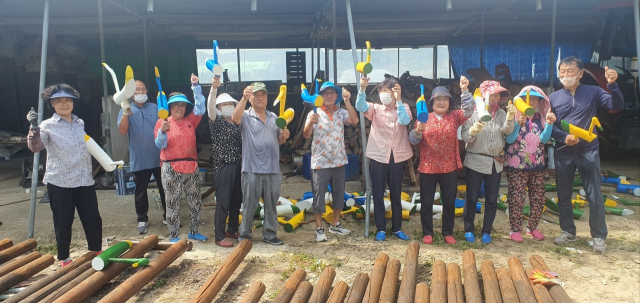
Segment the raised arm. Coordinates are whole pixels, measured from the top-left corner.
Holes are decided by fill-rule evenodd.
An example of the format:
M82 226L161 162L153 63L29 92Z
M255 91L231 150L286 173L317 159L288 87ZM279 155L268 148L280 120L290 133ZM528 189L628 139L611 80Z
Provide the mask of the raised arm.
M199 85L199 81L198 77L191 73L192 92L193 90L195 103L193 111L194 115L199 116L203 116L205 112L206 101L204 95L203 97L201 86Z
M502 126L501 130L504 135L508 135L511 134L515 126L515 115L517 110L515 106L510 100L508 106L507 104L506 113L506 118Z
M29 133L27 137L28 148L34 153L39 152L44 149L46 144L48 141L48 136L45 131L42 136L38 124L38 114L32 106L31 110L27 113L27 119L30 123L30 129Z
M208 115L211 121L214 122L218 114L218 111L216 107L216 103L217 89L221 86L219 78L219 76L214 76L212 79L211 88L208 97L207 105Z
M342 94L346 109L347 109L348 115L347 123L355 126L358 124L359 120L358 115L354 107L351 105L350 100L351 94L348 90L343 87L342 90Z
M416 145L420 143L421 142L423 133L426 126L425 124L418 121L416 121L416 125L414 129L410 131L409 136L409 140L412 145Z
M232 120L236 125L240 125L242 120L242 116L243 116L247 101L251 99L253 95L253 90L252 86L248 86L243 90L243 95L239 102L236 106L232 115Z
M461 99L461 108L465 117L467 118L471 116L472 115L474 111L474 107L475 103L473 101L473 97L471 93L469 92L468 87L469 81L465 76L461 76L460 83L460 87L462 92Z
M608 110L620 111L624 109L624 100L623 95L618 85L615 81L617 80L618 76L616 71L605 66L605 76L608 82L607 86L610 92L608 93L602 89L599 98L599 106Z
M168 144L168 138L166 132L171 130L170 129L170 122L167 120L163 120L159 119L155 127L154 133L156 137L155 139L155 143L158 148L163 149L167 148Z

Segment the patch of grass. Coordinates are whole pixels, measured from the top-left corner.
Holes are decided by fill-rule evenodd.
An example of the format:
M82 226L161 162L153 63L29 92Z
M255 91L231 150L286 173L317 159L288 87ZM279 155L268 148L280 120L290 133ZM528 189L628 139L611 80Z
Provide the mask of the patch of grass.
M556 254L561 255L567 256L570 255L570 251L565 248L566 247L559 246L555 246L552 250L551 252Z
M614 282L618 282L619 280L620 279L616 276L610 276L609 279L609 281Z
M46 254L57 255L57 244L50 244L46 245L38 245L36 249L39 253L43 255Z
M302 268L309 272L314 272L319 273L323 271L327 266L338 267L342 267L342 262L334 258L324 259L318 259L315 255L303 252L297 252L292 254L288 254L282 253L282 257L289 259L289 264L288 268L283 271L280 278L284 280L288 279L294 271L298 268Z
M276 290L270 293L269 294L267 297L268 300L272 300L276 298L280 291L279 289L277 290Z
M160 288L166 285L167 285L167 280L163 278L157 280L150 285L150 289L153 290L159 289Z
M628 246L626 250L630 252L637 252L638 250L639 249L635 246Z
M585 238L578 238L574 243L575 246L586 247L590 247L589 241Z

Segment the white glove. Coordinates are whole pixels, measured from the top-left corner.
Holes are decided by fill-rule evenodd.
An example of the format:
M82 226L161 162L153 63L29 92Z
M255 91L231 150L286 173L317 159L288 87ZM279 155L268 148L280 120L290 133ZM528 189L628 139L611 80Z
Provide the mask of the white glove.
M121 107L123 111L123 115L130 115L131 101L130 99L123 99L121 103Z
M469 129L469 133L471 136L475 136L483 129L484 125L482 122L477 122Z
M507 113L507 117L506 119L507 121L512 120L515 118L516 113L516 109L515 105L513 105L512 101L509 101L509 103L506 108Z

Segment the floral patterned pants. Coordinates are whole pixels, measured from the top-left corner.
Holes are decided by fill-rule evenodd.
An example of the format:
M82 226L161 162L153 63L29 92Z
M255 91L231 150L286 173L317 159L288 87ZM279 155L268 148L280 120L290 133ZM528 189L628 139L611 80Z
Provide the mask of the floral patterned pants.
M544 183L545 171L530 171L511 169L507 169L508 188L509 219L511 232L522 232L522 226L523 210L526 197L526 192L528 187L530 206L530 210L528 223L528 227L530 231L536 230L539 222L542 211L544 207L545 201L544 195L545 189Z

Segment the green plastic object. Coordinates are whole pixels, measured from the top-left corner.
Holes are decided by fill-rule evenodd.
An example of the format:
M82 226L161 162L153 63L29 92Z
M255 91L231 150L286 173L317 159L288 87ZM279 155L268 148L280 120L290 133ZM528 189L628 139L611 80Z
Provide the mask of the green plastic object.
M97 256L92 260L92 266L94 270L100 271L107 267L111 263L112 263L111 259L118 257L128 250L133 245L131 241L123 241L118 243L107 249Z
M149 259L145 258L123 258L125 259L117 258L109 258L109 262L114 263L120 263L129 264L133 267L135 268L139 266L148 266L149 264Z
M626 200L616 196L613 196L615 199L621 202L625 205L636 206L640 205L640 201L632 201Z
M618 208L605 206L605 210L607 214L608 213L615 215L622 216L626 216L631 215L635 212L631 211L632 210Z
M545 198L545 204L548 209L559 214L559 208L557 204L558 203L553 202L551 199ZM584 211L580 210L578 206L576 205L573 210L573 218L579 220L582 216L584 213Z
M555 184L545 184L545 192L556 192L557 190L557 188Z

